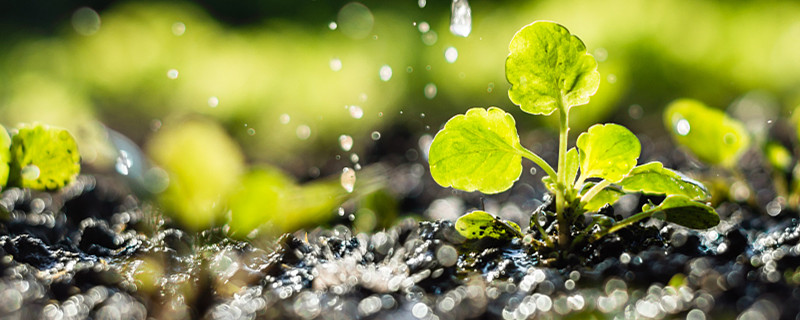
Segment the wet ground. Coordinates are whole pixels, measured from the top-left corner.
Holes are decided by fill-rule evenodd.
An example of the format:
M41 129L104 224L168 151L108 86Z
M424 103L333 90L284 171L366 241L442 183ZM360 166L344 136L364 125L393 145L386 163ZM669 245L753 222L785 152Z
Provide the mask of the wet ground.
M4 216L0 231L0 319L144 319L148 317L163 319L192 318L227 319L272 318L374 319L555 318L583 318L796 319L800 313L800 229L796 213L786 210L768 218L742 204L725 203L718 208L722 221L718 227L704 231L693 231L653 221L611 236L585 254L589 258L559 266L544 267L538 256L516 241L478 245L465 243L448 220L418 222L409 218L382 232L353 234L347 226L321 228L305 233L288 234L275 241L240 242L227 239L219 229L194 234L182 231L161 217L157 210L133 197L113 179L101 176L81 176L74 185L57 193L38 193L12 188L2 192L0 204Z

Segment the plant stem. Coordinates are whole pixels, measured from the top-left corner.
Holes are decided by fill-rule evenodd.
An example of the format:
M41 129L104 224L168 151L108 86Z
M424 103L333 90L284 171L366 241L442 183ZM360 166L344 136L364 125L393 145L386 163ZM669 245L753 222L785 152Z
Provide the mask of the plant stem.
M651 216L660 210L654 208L654 209L638 213L616 223L610 228L601 231L595 234L588 242L593 242L609 234L617 231L633 224L634 223Z
M557 175L553 168L544 160L539 156L530 151L525 148L520 148L522 151L522 156L532 161L544 170L546 174L548 174L553 181L557 181Z
M601 191L607 187L611 184L608 180L602 180L602 181L596 184L585 193L581 198L581 207L582 207Z
M559 135L558 165L557 180L556 205L558 228L558 237L559 247L564 250L568 249L571 240L570 233L570 226L567 220L565 211L567 203L565 196L567 188L566 179L566 158L568 138L568 110L562 94L558 108L560 116Z

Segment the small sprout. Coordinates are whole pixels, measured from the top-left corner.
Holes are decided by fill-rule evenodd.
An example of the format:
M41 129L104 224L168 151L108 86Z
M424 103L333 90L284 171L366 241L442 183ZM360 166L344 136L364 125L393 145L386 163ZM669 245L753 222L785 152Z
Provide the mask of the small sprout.
M9 183L21 187L42 190L54 190L65 186L75 179L80 171L80 155L75 141L71 134L64 129L37 124L22 126L11 139L10 153L11 159Z
M568 149L569 112L572 107L586 104L597 89L600 80L596 61L586 50L583 42L562 26L551 22L534 22L516 33L509 46L510 53L506 61L506 76L511 85L509 98L526 113L546 115L556 113L561 121L557 171L553 169L546 161L521 145L513 116L498 108L474 108L449 120L433 139L429 156L432 176L439 185L467 191L498 193L509 189L520 176L522 157L531 160L544 170L547 175L541 179L545 187L555 195L557 231L557 242L536 221L530 225L538 231L541 240L525 237L524 243L537 248L559 249L563 256L585 243L594 241L643 219L653 217L694 229L707 229L719 223L719 218L713 208L703 203L710 195L703 185L654 161L637 167L641 149L639 139L625 127L611 123L594 125L578 137L575 147ZM680 136L696 139L723 139L726 154L738 155L749 139L737 129L737 124L723 117L712 118L723 124L716 132L705 129L698 123L697 130L691 128L692 116L682 110L680 104L672 109L681 117L674 126ZM497 218L483 211L475 211L458 218L455 228L468 239L492 238L505 240L524 236L517 225ZM615 203L626 193L639 193L667 196L659 205L647 205L639 212L619 222L602 214L591 214ZM573 225L584 214L590 214L591 223L573 238ZM539 213L532 220L538 221Z

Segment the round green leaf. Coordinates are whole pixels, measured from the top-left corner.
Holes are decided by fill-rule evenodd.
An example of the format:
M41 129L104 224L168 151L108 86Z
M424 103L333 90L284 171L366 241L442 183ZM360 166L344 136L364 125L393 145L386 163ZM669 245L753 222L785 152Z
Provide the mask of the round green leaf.
M588 212L593 212L597 211L607 204L613 204L617 202L625 193L613 187L609 187L602 190L593 197L582 208Z
M21 187L43 190L52 190L60 188L74 180L80 171L80 156L76 142L70 133L64 129L37 124L32 126L26 125L21 127L12 138L11 147L11 170L9 179L15 184Z
M672 137L677 143L686 147L701 160L709 163L731 167L736 164L739 158L748 147L750 142L749 134L742 123L725 115L722 111L709 108L699 101L687 99L682 99L671 103L665 111L664 116L665 125L671 133Z
M703 203L694 201L682 195L669 195L657 206L650 210L657 210L653 217L694 229L707 229L716 226L720 220L718 215L713 208Z
M637 162L641 149L640 143L636 136L626 128L620 125L610 123L602 125L598 124L591 127L579 136L577 142L577 148L579 149L581 174L583 178L597 177L613 182L618 182L633 169Z
M689 178L677 172L664 167L660 162L651 162L646 164L635 167L619 184L625 192L641 192L649 194L683 195L691 199L698 200L706 200L710 195L704 186L699 182Z
M455 222L455 227L458 232L467 239L474 240L480 239L488 237L500 240L509 240L521 236L521 229L516 223L500 219L484 211L473 211L462 216Z
M509 96L512 102L520 106L523 111L533 114L549 115L561 106L567 110L571 107L586 104L597 89L600 81L596 60L586 51L586 47L580 39L573 35L564 27L556 23L545 21L538 21L524 27L515 34L509 45L509 54L506 61L506 77L511 86Z
M458 115L450 119L434 138L429 151L429 159L431 174L435 181L442 186L468 191L478 191L489 194L502 192L510 188L521 174L522 170L520 144L513 117L499 108L492 107L488 109L478 108L469 109L465 115Z
M11 153L10 149L11 143L11 139L6 129L0 124L0 188L5 187L8 181L11 162Z

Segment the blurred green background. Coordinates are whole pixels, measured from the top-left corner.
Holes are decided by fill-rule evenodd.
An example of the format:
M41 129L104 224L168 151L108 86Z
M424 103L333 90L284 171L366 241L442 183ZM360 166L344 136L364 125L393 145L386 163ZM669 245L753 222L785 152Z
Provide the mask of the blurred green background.
M292 179L306 180L342 172L342 168L381 160L379 156L365 159L367 152L386 149L386 131L401 128L415 138L434 133L448 118L473 106L498 106L515 115L521 132L552 124L545 118L524 116L508 99L504 68L507 45L516 30L535 20L554 20L581 38L598 61L603 82L590 104L576 108L572 118L575 135L599 120L626 124L634 133L665 134L661 119L662 109L672 100L684 97L696 99L721 110L746 96L758 95L753 108L764 107L786 117L800 102L800 3L785 1L757 1L635 0L471 1L472 33L466 38L450 33L450 1L242 1L234 2L209 0L196 2L148 1L57 1L45 6L26 1L0 2L0 123L8 126L35 121L66 127L77 136L84 163L98 171L113 167L119 153L109 146L107 128L113 129L148 151L171 174L185 164L170 164L170 157L185 157L185 163L212 161L197 167L182 168L186 177L217 168L222 173L206 180L194 176L193 184L236 185L224 175L239 176L245 164L270 164L282 168ZM188 122L209 124L213 136L174 156L163 150L187 146L184 139L157 139L158 135ZM352 148L342 148L340 136L353 138ZM212 198L207 207L218 207Z

